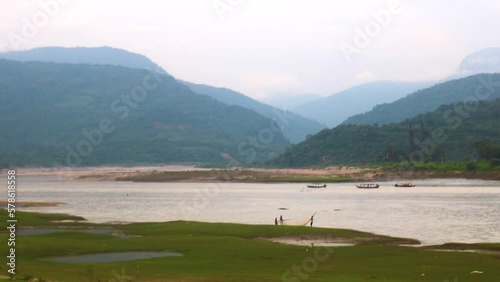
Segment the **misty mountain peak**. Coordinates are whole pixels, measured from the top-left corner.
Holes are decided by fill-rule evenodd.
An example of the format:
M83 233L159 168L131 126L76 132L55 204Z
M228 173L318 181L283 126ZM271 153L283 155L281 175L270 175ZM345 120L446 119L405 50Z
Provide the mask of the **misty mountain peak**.
M461 62L458 70L460 74L467 75L482 73L495 73L500 72L500 47L496 47L494 48L486 48L479 51L473 53L465 57Z
M61 63L113 65L131 68L140 69L157 70L162 72L166 72L146 56L121 49L105 46L100 47L43 47L20 51L13 51L0 53L0 58L18 61L35 61Z

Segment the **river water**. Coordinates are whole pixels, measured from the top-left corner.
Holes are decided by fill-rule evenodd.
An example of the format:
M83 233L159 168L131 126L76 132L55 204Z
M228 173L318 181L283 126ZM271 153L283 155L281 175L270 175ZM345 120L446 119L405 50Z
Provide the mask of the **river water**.
M331 184L325 189L307 189L304 184L190 183L153 183L78 181L62 181L55 177L40 176L32 177L25 176L18 179L17 201L64 202L62 206L46 208L24 208L24 210L78 215L94 222L153 222L179 220L190 220L214 222L230 222L260 224L274 224L274 218L282 215L286 223L303 223L315 213L314 226L354 229L392 236L420 239L424 244L438 244L448 242L500 242L500 181L490 181L458 179L413 181L417 188L393 188L395 182L381 183L380 189L356 189L354 183ZM6 200L6 193L1 193L0 200ZM5 177L1 177L2 183L6 183Z

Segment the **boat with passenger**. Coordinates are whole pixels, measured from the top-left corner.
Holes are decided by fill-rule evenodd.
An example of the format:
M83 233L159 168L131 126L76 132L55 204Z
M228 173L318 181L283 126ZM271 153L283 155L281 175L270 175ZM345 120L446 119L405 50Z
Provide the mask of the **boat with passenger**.
M398 183L393 186L398 187L403 187L407 188L411 187L415 187L415 185L410 182L400 182L402 183Z

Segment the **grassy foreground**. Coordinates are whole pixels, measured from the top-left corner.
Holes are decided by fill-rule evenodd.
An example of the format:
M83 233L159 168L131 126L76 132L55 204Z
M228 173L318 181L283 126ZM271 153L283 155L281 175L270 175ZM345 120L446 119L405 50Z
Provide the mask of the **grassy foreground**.
M413 241L350 230L285 226L208 223L179 221L163 223L142 223L123 225L104 225L81 222L59 222L68 219L78 220L80 218L64 215L17 212L19 227L65 228L65 232L40 235L20 236L16 238L17 273L15 277L17 281L234 281L437 281L498 281L500 270L499 244L455 245L420 248L396 246ZM113 263L56 263L43 260L50 257L81 254L133 251L166 251L180 252L185 256L159 258ZM328 238L358 243L351 247L330 247L294 246L271 242L261 239L278 237L297 238ZM6 270L7 232L2 228L0 244L3 258L0 268L5 281L9 281ZM480 253L458 252L437 252L436 248L447 249L480 249L490 252ZM81 232L82 229L109 228L113 231L108 234L92 234ZM6 222L6 211L1 209L0 220ZM116 234L137 235L121 239ZM482 272L470 274L474 271Z

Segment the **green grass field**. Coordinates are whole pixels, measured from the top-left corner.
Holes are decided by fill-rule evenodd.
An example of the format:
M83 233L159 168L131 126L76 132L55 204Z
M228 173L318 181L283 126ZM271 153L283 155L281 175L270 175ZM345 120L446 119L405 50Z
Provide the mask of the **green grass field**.
M180 221L161 223L142 223L123 225L103 225L81 222L55 222L74 218L70 216L17 212L19 228L37 227L65 228L66 232L16 237L16 281L92 281L295 281L458 281L497 281L500 274L500 244L482 244L474 245L454 244L432 247L407 247L399 246L413 241L350 230L286 226L190 222ZM42 260L51 257L99 253L134 251L168 251L183 253L182 257L169 257L110 263L59 263ZM333 238L360 242L353 247L329 247L295 246L271 242L261 239L277 237ZM0 267L4 281L8 281L6 261L7 245L7 231L2 229L0 246L3 262ZM112 227L112 234L91 234L78 231L83 229ZM452 252L436 251L437 247L448 250L481 249L486 253ZM118 238L116 234L137 235L129 238ZM3 209L0 214L0 220L6 221L6 213ZM470 274L479 270L481 274Z

